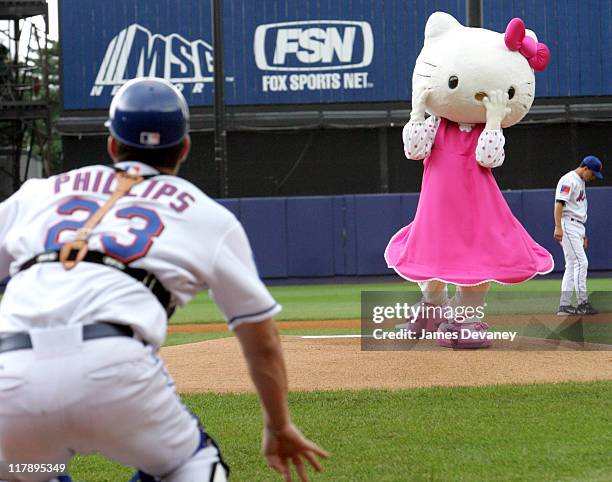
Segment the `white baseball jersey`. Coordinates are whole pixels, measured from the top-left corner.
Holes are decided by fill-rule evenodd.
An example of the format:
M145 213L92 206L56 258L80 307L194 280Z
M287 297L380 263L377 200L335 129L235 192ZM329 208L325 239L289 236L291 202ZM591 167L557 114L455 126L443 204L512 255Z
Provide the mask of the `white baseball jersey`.
M60 263L41 263L19 273L20 265L42 252L59 249L62 243L74 238L75 233L108 198L116 183L114 168L98 165L78 169L47 179L29 180L13 196L0 205L0 280L10 273L13 277L8 285L0 307L0 333L20 332L32 329L107 321L131 325L142 338L157 347L164 343L167 321L166 311L148 288L128 275L111 267L83 262L66 272ZM153 273L172 295L173 302L179 305L189 302L196 293L208 288L232 329L242 323L263 321L281 310L259 278L245 232L233 214L212 200L188 181L171 175L157 175L133 187L129 194L120 199L93 231L89 239L89 251L101 251L130 265ZM160 174L148 165L136 162L118 163L123 170L133 166L142 175Z
M571 217L583 223L587 221L587 209L586 186L585 181L574 171L570 171L560 178L556 189L555 200L560 200L565 202L562 214L564 216Z

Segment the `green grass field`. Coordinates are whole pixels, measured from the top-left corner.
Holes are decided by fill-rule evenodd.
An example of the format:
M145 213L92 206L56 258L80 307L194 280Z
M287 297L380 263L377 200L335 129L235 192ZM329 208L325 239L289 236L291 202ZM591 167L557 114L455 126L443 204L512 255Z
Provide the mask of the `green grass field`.
M391 283L322 285L286 286L271 287L270 291L278 302L285 308L275 319L281 320L315 320L356 319L360 318L360 297L362 291L413 292L418 300L419 287L414 283L395 282ZM550 312L558 307L561 280L534 280L518 285L504 285L492 284L489 297L493 299L501 299L515 311L521 300L530 299L529 304L524 307L526 311L535 309L542 312ZM222 315L206 294L202 293L193 299L189 305L176 311L172 319L172 324L223 322ZM607 278L589 279L589 292L612 292L612 278ZM534 300L538 305L533 306ZM512 299L516 303L509 303Z
M381 391L292 393L290 403L294 418L304 432L330 451L333 456L324 463L325 471L314 479L324 481L526 481L611 481L612 474L612 382L465 388L431 388L391 392ZM218 441L226 460L232 468L232 480L245 482L278 480L268 468L259 453L261 427L259 406L253 395L189 395L182 398L191 410L205 421L206 428ZM128 479L133 471L110 463L100 457L76 457L71 466L73 477L77 480L92 482L114 482Z
M568 383L541 385L506 385L470 388L434 388L394 391L378 391L290 393L290 405L294 419L304 432L332 453L323 474L313 477L315 481L589 481L612 482L612 381L592 383ZM202 419L206 428L217 440L232 471L231 480L248 482L280 480L266 465L259 453L261 416L255 395L202 394L182 396L189 409ZM360 317L360 295L362 290L401 291L419 288L403 283L272 287L271 292L285 308L278 320L356 319ZM100 456L78 456L71 463L71 474L75 480L85 482L126 482L135 471L112 463ZM490 294L508 293L519 300L528 293L540 293L538 309L556 307L560 280L536 280L517 286L494 286ZM220 323L223 318L206 295L201 295L175 315L171 323ZM167 346L233 335L227 332L216 333L172 333L167 340ZM612 279L589 280L591 291L612 291ZM331 330L293 330L284 330L283 334L321 334ZM352 329L334 329L335 334L352 333Z

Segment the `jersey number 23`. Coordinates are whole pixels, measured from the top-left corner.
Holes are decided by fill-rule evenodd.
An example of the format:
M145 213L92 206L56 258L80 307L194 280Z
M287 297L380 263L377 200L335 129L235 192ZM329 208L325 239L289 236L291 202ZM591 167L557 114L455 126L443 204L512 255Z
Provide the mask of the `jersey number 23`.
M118 210L115 214L116 217L125 219L140 218L146 222L145 227L140 229L130 228L129 232L135 237L131 244L121 244L113 235L102 235L101 240L106 254L125 263L128 263L145 256L151 248L154 238L160 235L165 227L157 214L154 210L133 206ZM76 231L81 228L99 207L97 202L76 197L60 205L57 212L61 215L70 215L78 211L84 211L88 213L87 219L81 221L65 220L59 222L49 229L45 243L46 251L60 250L63 243L59 242L60 234L65 231Z

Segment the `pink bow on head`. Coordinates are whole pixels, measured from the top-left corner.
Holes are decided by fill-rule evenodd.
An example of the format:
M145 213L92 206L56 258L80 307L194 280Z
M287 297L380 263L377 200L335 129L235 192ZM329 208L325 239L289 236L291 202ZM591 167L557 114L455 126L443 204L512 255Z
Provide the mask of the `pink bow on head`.
M543 71L548 65L550 58L550 52L547 46L543 43L536 42L533 38L525 35L525 26L523 21L519 18L513 18L509 23L505 31L504 41L508 49L512 51L519 51L528 61L530 66L536 71Z

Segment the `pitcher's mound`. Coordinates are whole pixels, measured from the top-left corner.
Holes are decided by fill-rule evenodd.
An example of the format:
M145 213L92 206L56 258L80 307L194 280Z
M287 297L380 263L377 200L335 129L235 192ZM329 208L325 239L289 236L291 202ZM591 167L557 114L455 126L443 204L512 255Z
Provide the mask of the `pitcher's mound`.
M464 351L432 348L407 351L362 352L359 338L317 339L304 339L298 336L282 336L281 340L287 365L290 389L302 391L324 390L396 389L435 386L470 386L496 384L519 384L575 381L612 380L612 351L569 351L560 346L558 351L502 351L493 349ZM254 392L236 337L162 348L161 354L177 384L178 392ZM529 343L547 343L543 340L534 340Z

